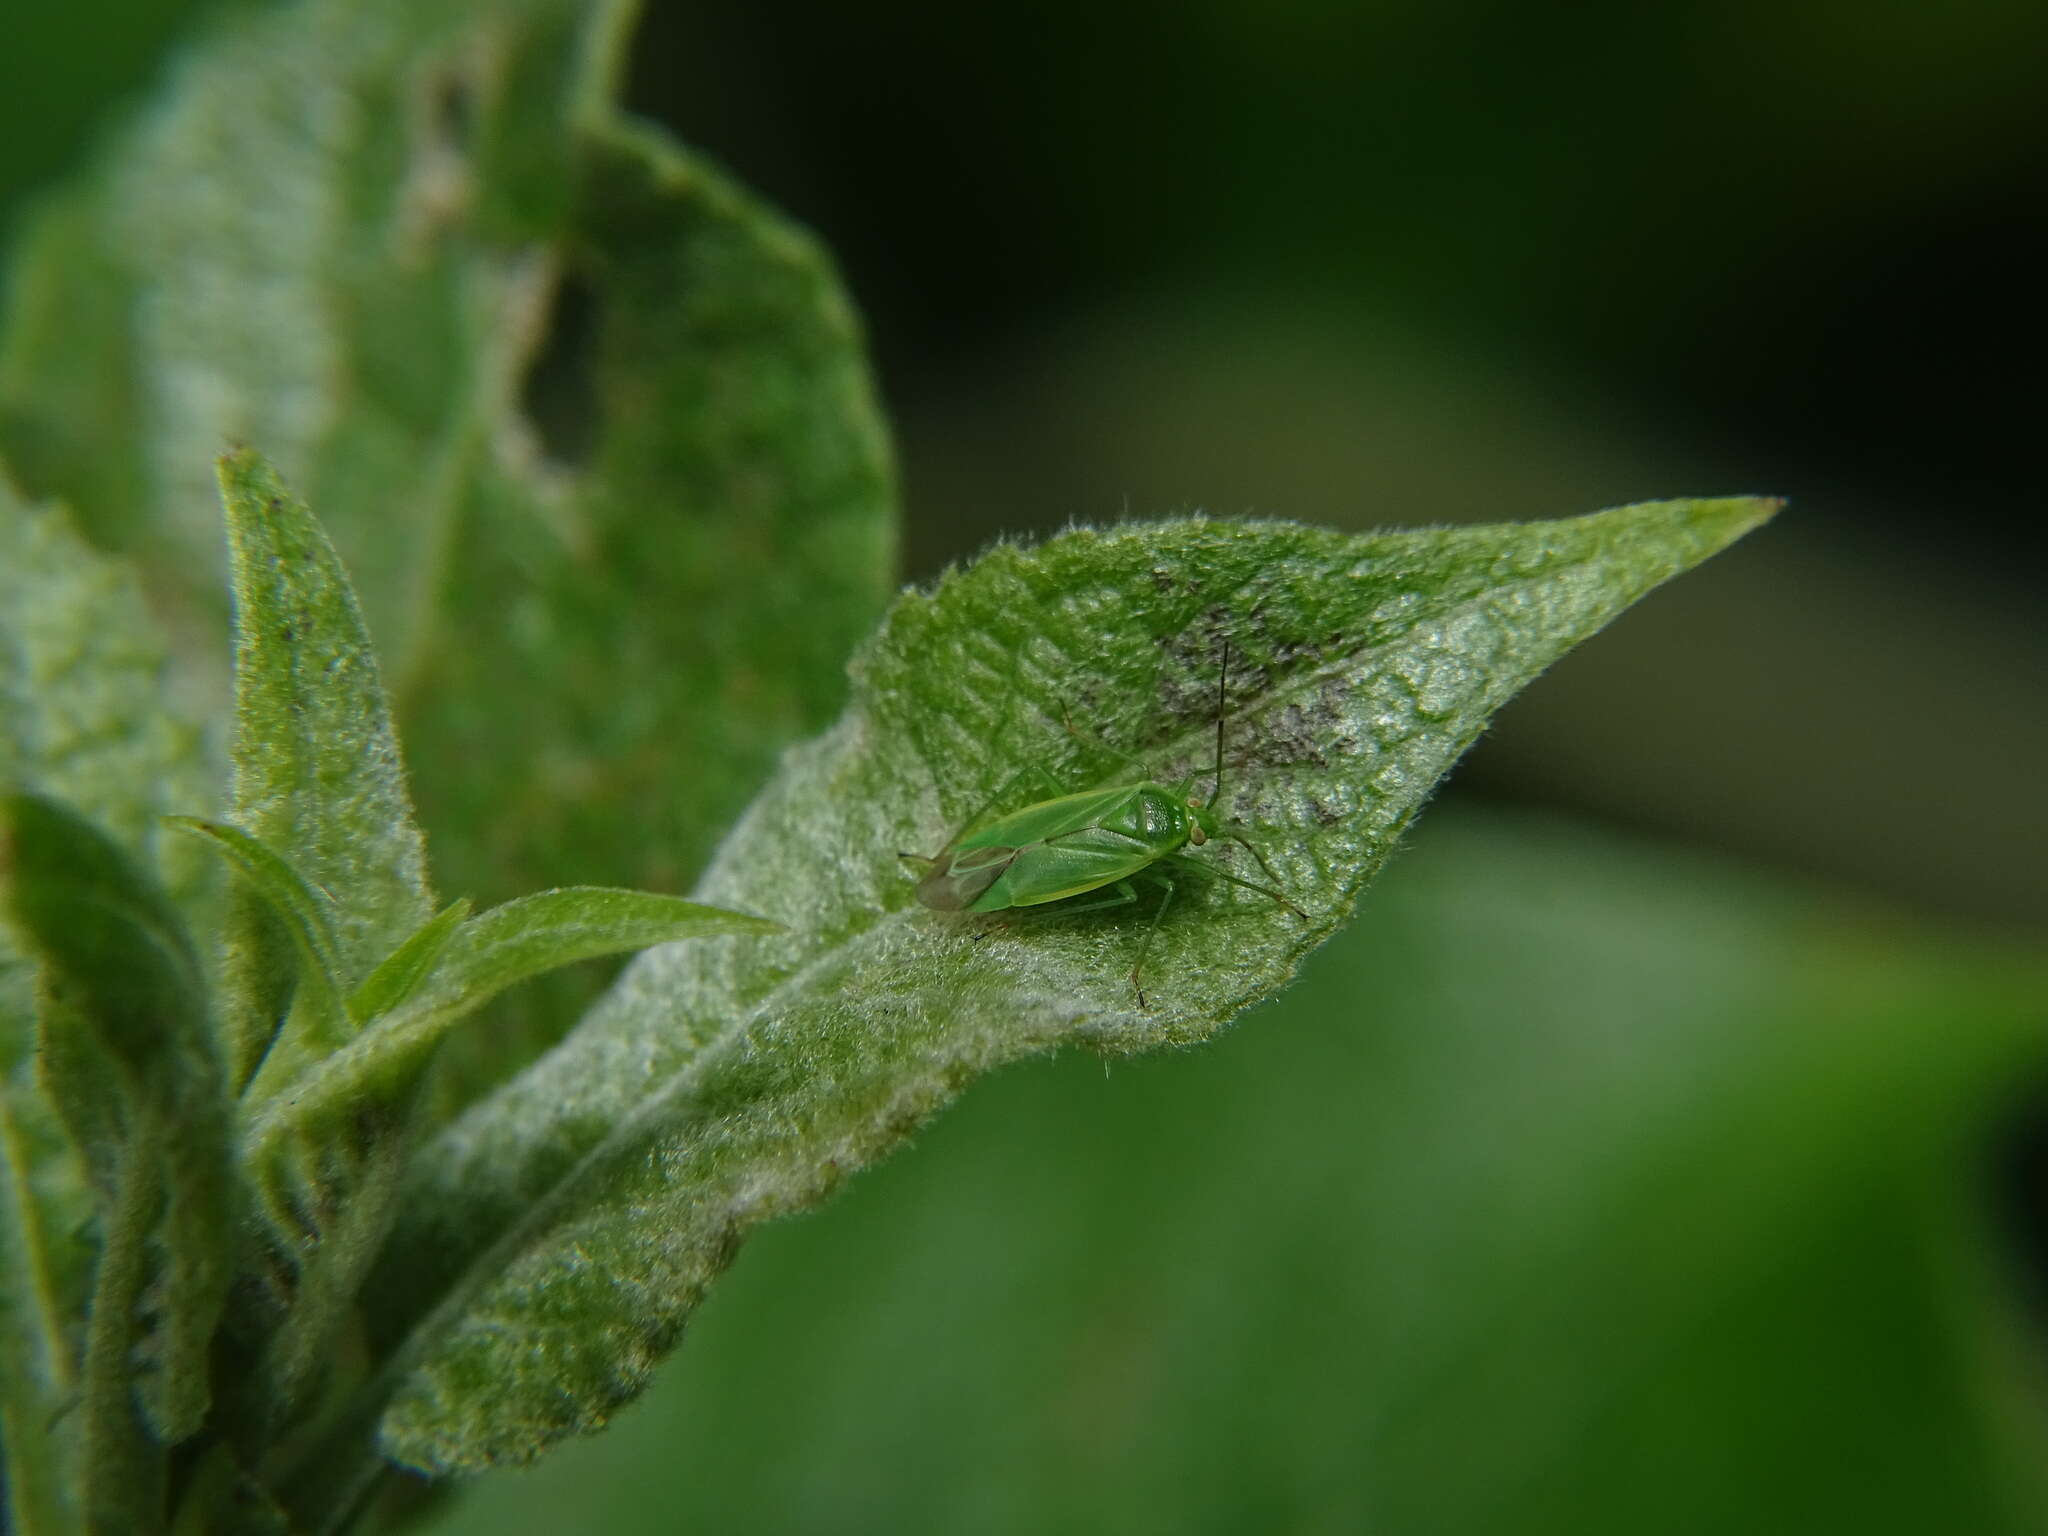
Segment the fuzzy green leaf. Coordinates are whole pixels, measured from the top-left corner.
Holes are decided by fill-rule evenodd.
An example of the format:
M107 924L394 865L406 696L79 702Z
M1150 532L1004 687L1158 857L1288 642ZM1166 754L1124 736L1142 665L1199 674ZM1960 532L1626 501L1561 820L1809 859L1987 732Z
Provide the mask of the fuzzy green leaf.
M433 1051L453 1026L508 988L563 965L667 943L726 934L763 934L779 930L779 925L741 913L656 894L600 888L568 888L520 898L468 920L452 933L433 972L406 1002L383 1015L255 1120L248 1135L252 1160L260 1164L292 1141L340 1134L349 1120L403 1103Z
M410 1326L397 1345L383 1444L403 1462L442 1471L529 1459L555 1437L594 1426L634 1395L749 1225L815 1201L993 1065L1068 1042L1119 1052L1202 1039L1286 981L1303 954L1337 928L1438 780L1519 687L1637 598L1768 518L1774 503L1743 499L1645 504L1566 522L1354 537L1289 525L1194 522L1069 533L1036 550L1001 548L928 594L907 595L854 666L855 701L836 730L792 756L722 851L700 894L773 913L793 934L716 951L664 948L643 956L563 1047L448 1131L406 1204L384 1302ZM1149 1010L1136 1005L1129 973L1147 918L1045 911L994 924L921 908L897 853L934 850L1019 769L1035 763L1075 787L1130 778L1063 729L1065 712L1144 759L1163 781L1202 771L1212 747L1217 676L1226 644L1235 657L1223 813L1249 830L1307 921L1232 886L1184 887L1152 948Z
M435 968L457 930L468 918L474 904L466 896L451 902L393 951L352 994L346 1006L356 1020L369 1021L384 1015L406 1000Z
M99 1187L101 1245L85 1371L88 1470L128 1436L131 1391L157 1440L171 1444L196 1430L210 1401L208 1353L229 1283L232 1226L226 1102L196 953L166 895L105 835L58 801L17 793L0 802L0 865L7 915L37 961L42 1079Z
M655 893L594 887L578 887L542 892L506 903L463 923L421 996L405 1010L416 1018L455 1010L457 1017L508 988L559 966L677 941L726 934L764 934L780 931L780 925L754 916Z
M195 818L172 817L167 824L194 835L214 847L263 902L288 935L296 953L295 981L298 1003L308 1018L302 1034L308 1048L323 1052L338 1048L351 1036L350 1017L340 993L341 951L328 916L332 902L277 853L239 828ZM283 1053L273 1052L266 1066L279 1061ZM250 1089L261 1098L260 1081Z
M246 1131L244 1160L273 1220L299 1261L299 1279L291 1313L272 1344L265 1374L276 1401L289 1406L316 1375L325 1349L387 1230L422 1074L450 1029L507 988L560 965L684 939L775 931L774 923L661 895L593 887L543 892L488 911L440 937L440 959L406 1002L370 1023L354 1040L272 1098Z
M244 449L220 459L220 489L226 514L236 621L236 676L233 811L237 824L329 894L334 910L335 964L364 972L428 917L424 852L405 787L404 768L377 663L349 578L322 527L261 456Z
M83 810L133 848L152 848L162 811L205 809L209 800L195 733L166 710L162 646L129 573L87 548L56 510L25 505L0 473L0 787L41 789ZM76 1529L80 1420L66 1411L78 1393L78 1333L92 1287L91 1248L76 1237L89 1229L94 1199L63 1123L38 1080L35 963L0 923L0 1447L4 1447L7 1510L24 1532ZM197 900L206 864L167 846L160 868L179 894Z
M276 1047L294 1058L320 1055L341 1045L349 1030L340 999L431 912L422 838L413 819L400 751L374 654L347 575L320 526L259 456L245 449L219 462L236 606L236 687L231 818L248 840L226 846L265 871L258 886L285 917L285 933L309 947L313 963L299 978L324 994ZM285 969L272 950L276 923L245 905L229 940L229 975L243 981L233 997L238 1082L275 1030L273 988L261 981ZM326 894L326 915L310 890L308 883Z
M42 212L14 265L0 335L0 443L36 491L66 496L107 547L144 550L178 612L217 611L217 508L203 466L227 442L259 443L308 499L349 564L397 702L442 883L492 901L566 880L672 890L684 887L787 743L826 725L844 700L843 660L886 602L895 540L893 468L853 310L819 246L704 162L613 112L631 0L303 0L232 15L184 54L161 96L117 139L94 177ZM589 984L549 981L507 1000L524 1023L459 1040L443 1080L491 1081L571 1019ZM276 1002L275 965L237 982L238 992ZM318 880L328 878L285 839L234 815Z

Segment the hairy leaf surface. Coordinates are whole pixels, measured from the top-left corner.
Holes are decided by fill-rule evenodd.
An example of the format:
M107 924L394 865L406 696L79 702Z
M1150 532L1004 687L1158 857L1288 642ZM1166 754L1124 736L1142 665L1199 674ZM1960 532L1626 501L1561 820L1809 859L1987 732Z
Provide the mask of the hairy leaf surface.
M219 461L235 598L235 711L231 816L242 836L222 843L262 894L244 892L228 935L229 1006L235 1010L235 1079L239 1083L272 1040L290 975L311 996L274 1052L292 1063L339 1048L351 1032L341 999L432 912L423 841L412 814L404 767L380 672L350 581L320 525L259 455L243 449ZM280 940L305 954L304 967L279 952Z
M325 1059L288 1061L274 1075L268 1062L255 1087L270 1084L243 1131L243 1158L271 1225L296 1273L288 1310L268 1347L262 1375L277 1412L290 1413L320 1380L335 1335L352 1311L360 1281L386 1235L407 1153L412 1149L425 1073L451 1029L507 989L562 965L684 939L773 931L776 924L659 894L577 887L524 897L464 921L467 903L454 903L414 934L359 988L353 1000L361 1032Z
M449 1131L409 1202L382 1298L407 1327L383 1441L400 1460L441 1471L529 1458L555 1436L593 1426L636 1393L748 1226L815 1201L992 1066L1069 1041L1118 1052L1199 1040L1286 982L1302 955L1339 926L1437 781L1514 691L1631 602L1768 517L1772 503L1739 500L1651 503L1566 522L1354 537L1285 524L1189 522L1070 533L1035 550L1001 548L928 594L907 594L854 666L855 702L832 733L794 753L727 843L699 895L773 915L793 933L712 951L659 949L642 956L566 1044ZM1232 886L1184 883L1150 953L1147 1010L1139 1007L1128 975L1147 917L1045 911L988 923L919 908L898 853L931 851L1032 762L1076 789L1132 776L1063 727L1067 713L1169 782L1209 762L1224 647L1233 655L1222 813L1258 844L1307 921Z
M168 825L190 832L218 851L247 885L242 895L254 896L264 911L254 915L267 935L273 925L282 929L295 953L294 980L297 1000L306 1020L305 1035L332 1050L348 1039L350 1018L343 1002L340 979L345 973L338 941L329 920L330 898L309 883L300 872L266 844L235 827L196 818L167 818ZM272 1052L271 1061L278 1061L282 1053Z
M251 1160L261 1166L295 1138L339 1138L361 1117L397 1113L432 1053L451 1028L505 990L562 965L678 941L728 934L761 934L778 930L776 924L740 913L657 894L599 888L569 888L521 898L467 920L446 936L432 968L397 1007L372 1020L352 1044L297 1080L289 1093L253 1120L248 1136Z
M372 1019L392 1010L409 997L435 968L457 930L468 919L474 903L464 896L448 904L412 934L362 982L348 1000L348 1009L358 1019Z

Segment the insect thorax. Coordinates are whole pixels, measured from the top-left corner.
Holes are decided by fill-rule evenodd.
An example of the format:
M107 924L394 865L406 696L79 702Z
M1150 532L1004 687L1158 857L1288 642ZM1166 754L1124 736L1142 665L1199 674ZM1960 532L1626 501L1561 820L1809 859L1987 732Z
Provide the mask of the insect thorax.
M1188 841L1192 820L1189 806L1167 786L1147 783L1135 787L1128 799L1103 821L1105 827L1163 851L1179 848Z

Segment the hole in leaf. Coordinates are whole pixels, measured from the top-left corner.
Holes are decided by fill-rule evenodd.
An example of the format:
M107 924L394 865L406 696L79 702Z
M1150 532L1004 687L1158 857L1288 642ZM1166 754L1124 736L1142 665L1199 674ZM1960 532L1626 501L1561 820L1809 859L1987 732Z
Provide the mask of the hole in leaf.
M555 286L542 335L522 387L521 405L546 458L560 466L575 468L587 463L595 449L599 426L596 360L598 301L594 290L575 273L565 273Z

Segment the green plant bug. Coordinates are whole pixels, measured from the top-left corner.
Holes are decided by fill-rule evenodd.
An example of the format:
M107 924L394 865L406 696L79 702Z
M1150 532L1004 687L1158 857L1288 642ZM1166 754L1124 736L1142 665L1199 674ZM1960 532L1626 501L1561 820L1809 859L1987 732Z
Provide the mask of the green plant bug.
M1219 678L1213 787L1207 803L1193 796L1194 773L1176 786L1145 780L1075 793L1065 793L990 819L975 819L936 856L901 855L926 867L916 887L917 900L934 911L986 913L1059 904L1059 911L1068 914L1133 904L1138 898L1132 879L1143 876L1162 885L1163 895L1130 974L1140 1007L1148 1007L1140 980L1145 957L1176 889L1170 871L1182 871L1250 889L1274 900L1305 921L1307 915L1279 890L1237 877L1183 851L1224 839L1244 846L1270 882L1275 878L1255 846L1221 826L1214 810L1222 791L1224 716L1229 660L1226 646ZM1112 893L1093 901L1074 900L1107 887ZM1041 767L1036 772L1057 790L1062 787ZM1081 736L1068 719L1069 733Z

